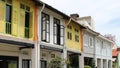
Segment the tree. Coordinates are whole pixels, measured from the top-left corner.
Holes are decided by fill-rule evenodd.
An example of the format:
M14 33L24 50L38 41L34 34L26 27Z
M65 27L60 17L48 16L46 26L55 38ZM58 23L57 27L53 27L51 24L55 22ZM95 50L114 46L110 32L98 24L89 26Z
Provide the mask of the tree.
M70 61L68 60L62 59L62 58L57 56L57 57L51 60L48 64L47 68L62 68L64 64L66 64L70 67L68 68L72 68L70 66Z

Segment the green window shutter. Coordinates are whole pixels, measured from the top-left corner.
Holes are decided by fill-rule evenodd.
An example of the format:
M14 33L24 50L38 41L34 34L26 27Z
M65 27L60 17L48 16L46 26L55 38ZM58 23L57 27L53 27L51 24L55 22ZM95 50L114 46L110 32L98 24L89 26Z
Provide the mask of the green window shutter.
M33 38L33 32L34 34L33 30L34 31L33 25L34 27L33 20L33 12L30 12L30 27L29 34L30 38Z
M24 29L25 17L25 11L21 9L20 12L20 21L19 25L20 23L19 27L19 31L20 37L24 37Z
M13 9L12 22L12 34L15 36L19 35L18 34L18 12L19 12L17 7L14 6Z
M3 9L1 10L0 11L0 33L4 33L5 31L5 3L0 1L0 9Z

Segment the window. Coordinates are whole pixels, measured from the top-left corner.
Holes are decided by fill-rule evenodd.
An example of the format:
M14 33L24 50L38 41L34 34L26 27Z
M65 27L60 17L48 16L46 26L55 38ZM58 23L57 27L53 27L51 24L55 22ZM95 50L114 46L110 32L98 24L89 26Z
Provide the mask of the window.
M89 44L89 38L87 34L84 34L83 36L83 40L84 46L88 46Z
M41 60L41 68L47 68L47 61L43 60Z
M75 35L75 41L78 42L79 42L79 36L77 35Z
M79 30L75 28L75 31L76 33L80 31Z
M12 7L10 5L6 5L6 22L12 23L11 22L11 13Z
M12 6L7 4L6 5L6 32L7 34L11 34L11 23L12 11Z
M103 49L103 41L101 41L101 46Z
M71 32L67 32L67 38L70 40L72 40L72 33Z
M0 56L0 68L18 68L18 57L6 56Z
M63 45L64 43L64 26L62 25L60 25L60 20L55 18L54 19L53 31L54 37L54 43L59 45Z
M4 1L6 0L1 0Z
M68 25L67 27L68 29L72 29L72 26Z
M30 11L30 7L26 5L22 4L20 4L20 8L26 11Z
M55 54L51 54L51 58L55 58Z
M51 41L50 40L50 19L49 15L48 15L44 13L42 13L41 25L41 29L42 33L41 31L41 37L42 41L47 42Z
M30 60L27 60L23 59L22 62L22 68L30 68Z
M70 25L67 26L68 31L67 34L67 38L70 40L72 40L72 31L71 33L72 29L72 26Z
M25 32L24 36L25 38L29 38L30 36L30 25L33 23L30 23L30 18L31 18L33 17L29 15L31 15L30 11L30 7L26 5L22 4L20 4L20 7L21 9L24 14L24 34ZM28 9L29 7L29 11Z
M6 4L6 15L5 13L6 17L5 16L6 23L6 27L5 31L7 34L11 34L11 28L12 24L11 26L12 20L11 22L12 16L12 0L1 0L4 1Z
M12 0L5 0L8 2L6 3L12 4Z
M79 30L75 28L75 41L78 42L79 42Z
M89 37L89 46L93 46L93 42L94 44L93 39L92 37Z
M29 28L30 22L29 21L30 17L30 13L29 12L25 12L25 37L28 38L29 38Z

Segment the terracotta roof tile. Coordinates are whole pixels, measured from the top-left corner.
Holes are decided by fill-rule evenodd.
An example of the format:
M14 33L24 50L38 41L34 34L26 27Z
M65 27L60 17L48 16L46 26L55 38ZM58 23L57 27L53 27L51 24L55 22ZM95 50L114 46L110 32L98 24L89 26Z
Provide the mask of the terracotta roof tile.
M118 53L117 49L113 49L112 52L112 57L115 58L117 57Z

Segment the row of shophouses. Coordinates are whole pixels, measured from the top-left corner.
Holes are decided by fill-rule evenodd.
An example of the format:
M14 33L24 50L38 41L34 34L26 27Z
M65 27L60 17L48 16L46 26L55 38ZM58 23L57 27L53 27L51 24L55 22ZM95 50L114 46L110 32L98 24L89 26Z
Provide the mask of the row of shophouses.
M81 17L80 18L78 14L73 14L69 16L58 10L47 4L37 0L0 0L0 67L3 68L47 68L48 62L52 59L58 56L64 59L69 59L70 61L70 65L74 68L84 68L85 65L93 66L94 65L98 68L112 68L112 43L111 41L107 39L99 33L95 31L94 26L94 22L90 16L85 17ZM64 64L62 68L68 68L66 63Z

